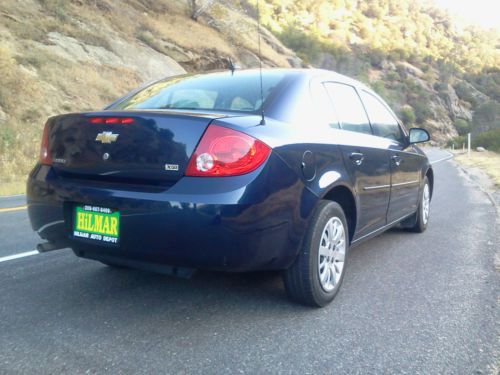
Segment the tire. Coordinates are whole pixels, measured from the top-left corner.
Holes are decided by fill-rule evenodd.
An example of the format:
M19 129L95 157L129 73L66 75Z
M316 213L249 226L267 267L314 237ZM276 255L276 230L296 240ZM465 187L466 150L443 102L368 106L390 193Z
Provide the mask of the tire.
M431 200L430 185L427 176L424 179L424 183L420 196L418 208L415 216L412 216L414 225L407 228L413 232L420 233L424 232L427 228L430 214L430 198Z
M293 265L283 272L283 279L287 295L294 301L307 305L317 307L323 307L333 300L339 289L344 277L349 246L349 238L347 222L344 212L338 203L329 201L320 201L314 212L301 249Z

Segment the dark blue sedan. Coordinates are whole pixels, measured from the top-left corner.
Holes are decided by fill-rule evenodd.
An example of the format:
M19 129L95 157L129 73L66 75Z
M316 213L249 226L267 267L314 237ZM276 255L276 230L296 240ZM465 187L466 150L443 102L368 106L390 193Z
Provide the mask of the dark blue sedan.
M281 270L288 295L297 302L323 307L335 297L344 277L349 248L398 224L420 233L427 228L434 177L428 158L414 145L430 138L426 130L415 128L407 131L384 101L369 88L354 80L327 70L262 70L262 88L258 70L228 71L168 78L137 90L118 100L102 111L61 115L50 118L45 125L40 157L28 180L28 209L32 226L46 242L39 245L41 252L69 246L77 256L97 260L111 266L132 267L187 276L196 268L231 271Z

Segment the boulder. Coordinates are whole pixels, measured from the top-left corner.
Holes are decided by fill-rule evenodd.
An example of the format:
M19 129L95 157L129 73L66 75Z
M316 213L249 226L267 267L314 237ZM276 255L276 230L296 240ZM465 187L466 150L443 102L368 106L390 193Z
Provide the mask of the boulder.
M477 147L476 150L478 152L484 152L487 150L483 147Z

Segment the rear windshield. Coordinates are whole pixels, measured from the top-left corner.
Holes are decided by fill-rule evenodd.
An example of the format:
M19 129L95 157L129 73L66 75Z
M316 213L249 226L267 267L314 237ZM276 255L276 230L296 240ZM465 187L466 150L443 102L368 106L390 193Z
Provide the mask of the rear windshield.
M262 106L259 71L228 71L224 72L198 75L181 76L170 78L157 82L113 105L107 109L172 109L256 112L260 110ZM279 71L263 71L263 93L264 101L276 94L285 83L289 74Z

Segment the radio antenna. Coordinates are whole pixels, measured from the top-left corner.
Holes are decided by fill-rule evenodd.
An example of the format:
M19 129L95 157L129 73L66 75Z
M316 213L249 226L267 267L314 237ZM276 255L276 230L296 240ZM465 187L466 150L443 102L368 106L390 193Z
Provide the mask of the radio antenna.
M260 13L259 0L257 0L257 20L258 42L258 49L259 67L260 85L261 107L261 120L259 125L265 125L264 109L263 104L264 106L263 80L262 69L262 65L261 44L261 40L260 17Z

